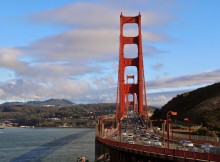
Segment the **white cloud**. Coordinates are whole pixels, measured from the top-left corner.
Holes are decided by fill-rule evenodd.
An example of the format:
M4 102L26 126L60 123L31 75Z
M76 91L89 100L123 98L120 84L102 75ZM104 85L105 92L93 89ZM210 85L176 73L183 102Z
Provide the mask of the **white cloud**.
M2 99L5 93L4 90L0 88L0 96Z
M58 78L55 83L54 81L49 82L36 82L33 80L11 80L4 83L0 83L0 93L1 99L11 99L21 101L25 99L34 99L38 96L39 99L58 98L65 98L77 103L84 103L107 102L116 102L116 88L117 86L112 77L107 77L94 80L92 84L86 81L80 81L68 79L64 78L65 79ZM193 88L188 86L190 82L187 78L190 76L183 76L178 78L174 78L173 80L177 80L181 78L181 81L176 82L174 81L166 82L155 80L147 83L147 92L152 89L161 88L165 90L158 92L150 93L147 94L148 105L160 107L167 103L167 102L178 94L193 90ZM199 77L192 79L190 83L204 84L208 82L198 82L200 81L208 76L210 77L208 81L212 83L216 81L219 70L210 72L206 72L202 74L198 74ZM185 89L179 90L167 90L165 89L171 87L175 87L179 87L177 86L185 87ZM97 84L95 88L93 84ZM154 87L151 86L155 83Z
M114 17L118 17L119 13L116 12L113 8L109 8L106 6L96 4L79 2L77 3L69 4L59 8L41 13L38 13L29 17L35 22L53 22L64 25L73 27L84 28L93 28L97 29L102 28L107 26L110 28L115 28L115 24L118 24L118 21L114 19Z
M148 98L148 105L152 106L152 105L159 108L169 101L172 97L168 97L165 93L165 95L160 95L152 97L148 97L147 100Z
M66 61L77 62L79 61L87 63L90 60L104 59L105 60L111 59L117 53L118 49L118 44L119 40L117 40L118 36L116 29L111 31L105 30L73 30L57 35L48 37L38 41L26 48L24 48L24 52L28 52L28 53L32 54L37 61Z
M26 63L23 62L19 60L19 56L20 57L22 56L22 52L19 49L15 48L11 48L7 47L9 48L0 48L0 67L3 67L11 70L20 71L24 71L28 68L27 67Z
M10 80L4 83L0 83L1 96L1 100L5 99L6 100L14 100L19 101L28 100L32 100L37 98L43 100L41 99L56 98L64 98L80 102L84 97L90 90L91 88L89 84L90 83L79 81L70 80L64 79L59 79L55 81L57 82L50 82L42 83L36 82L32 80L20 80L22 79L17 80L13 79L15 80Z
M124 15L137 15L141 11L143 25L151 26L155 26L164 24L168 22L173 18L172 14L168 12L167 8L170 8L166 5L160 5L164 2L155 3L150 1L146 2L140 0L135 2L129 1L106 1L98 3L92 3L78 2L66 5L62 7L44 12L35 14L29 17L34 22L43 22L47 23L49 22L56 23L72 27L85 28L92 28L99 29L104 27L109 29L114 28L118 28L120 22L118 21L120 13L123 12ZM175 5L175 3L170 3L170 6ZM146 12L146 8L148 8L148 12Z
M173 98L177 96L179 94L181 94L192 90L194 89L185 89L183 90L179 90L167 91L163 91L152 93L148 93L147 96L148 105L153 106L155 106L159 108L166 104L169 101Z
M27 48L29 53L34 55L37 60L68 60L75 61L82 60L84 61L92 59L111 60L114 55L118 54L119 40L119 24L120 12L126 9L127 12L131 14L137 15L140 10L136 9L127 4L135 5L138 3L142 7L143 12L141 12L143 21L143 25L150 25L155 26L171 21L167 17L172 17L170 13L165 12L167 8L160 7L160 10L153 11L157 5L155 5L151 11L147 12L144 9L143 5L150 6L151 1L147 3L143 1L129 2L122 2L114 1L110 2L106 1L95 4L95 3L78 2L66 5L62 7L40 13L35 14L29 17L33 22L42 23L56 23L60 25L69 26L71 30L53 36L49 36L43 39L37 41ZM169 40L168 36L160 33L156 33L142 30L143 41L155 42ZM154 53L161 51L154 47L146 46L147 50L146 54ZM134 33L134 29L129 29L128 33ZM121 6L127 6L125 8Z
M153 70L154 69L156 71L161 70L159 69L163 68L164 65L160 63L157 63L151 66Z
M215 70L207 72L203 72L195 74L191 74L177 77L167 78L160 78L156 80L149 81L147 82L148 88L152 89L159 88L171 88L184 87L198 85L209 84L213 83L218 82L220 81L220 69L216 69L218 70Z

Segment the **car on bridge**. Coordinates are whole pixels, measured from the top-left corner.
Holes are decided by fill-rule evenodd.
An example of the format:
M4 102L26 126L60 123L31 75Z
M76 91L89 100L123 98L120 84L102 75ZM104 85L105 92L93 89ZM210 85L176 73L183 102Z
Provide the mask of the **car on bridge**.
M191 152L196 152L203 153L204 152L203 149L193 146L194 147L191 147L187 150Z
M214 146L208 143L205 143L201 145L201 148L212 147Z
M201 149L205 150L204 151L204 152L209 153L211 148L214 146L208 143L205 143L201 145Z
M127 135L127 131L125 131L121 133L123 134L121 135L126 136Z
M214 146L216 147L211 147L209 151L209 153L216 154L220 154L220 147L218 146Z
M135 144L135 142L131 139L130 139L126 142L130 144Z
M180 144L184 147L193 147L194 145L191 141L183 140L179 142L181 143Z
M151 140L152 144L152 146L161 147L162 147L162 142L158 140Z
M129 139L130 138L134 138L134 135L132 134L128 134Z
M142 138L141 141L143 145L151 145L152 143L149 138Z

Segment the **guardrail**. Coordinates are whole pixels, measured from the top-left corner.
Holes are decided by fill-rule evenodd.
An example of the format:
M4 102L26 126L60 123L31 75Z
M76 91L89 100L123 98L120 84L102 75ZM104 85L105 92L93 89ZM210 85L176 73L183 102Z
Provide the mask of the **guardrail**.
M173 133L171 131L170 135L170 139L173 140L179 140L177 141L184 140L189 140L193 142L198 144L209 143L217 146L220 145L219 138L220 137L213 137L205 136L195 135L191 135L189 139L189 135L185 134ZM166 132L159 131L155 131L155 133L161 136L164 136L166 138L167 136L167 132L165 131Z
M108 145L112 147L128 150L129 148L132 152L133 150L138 151L140 151L146 153L150 153L149 155L153 154L157 154L161 156L168 157L173 157L173 159L183 159L181 158L189 159L193 159L199 161L205 160L208 161L213 161L220 162L220 155L204 153L191 152L180 150L171 149L155 147L151 146L146 146L134 144L130 144L122 142L114 141L97 137L97 141L98 141L106 145Z

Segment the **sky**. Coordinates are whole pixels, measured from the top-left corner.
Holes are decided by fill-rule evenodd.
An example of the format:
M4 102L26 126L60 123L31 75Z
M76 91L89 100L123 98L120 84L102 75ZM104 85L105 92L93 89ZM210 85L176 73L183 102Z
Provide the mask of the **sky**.
M179 94L215 83L220 81L219 53L220 51L220 12L219 8L220 4L220 0L214 0L210 1L204 0L135 0L113 0L109 1L99 0L62 0L50 1L40 0L36 1L32 0L26 0L20 1L14 0L0 1L0 4L0 92L0 103L6 102L17 101L23 102L31 100L46 100L52 98L67 99L75 103L93 103L116 102L116 95L118 72L119 40L119 32L120 14L127 16L137 16L140 11L142 22L142 33L144 64L144 71L146 86L148 105L160 107ZM124 26L125 34L129 36L136 36L137 25L131 24ZM137 47L125 45L125 51L127 57L134 57L137 53ZM136 71L134 67L128 67L125 71L125 75L135 75Z

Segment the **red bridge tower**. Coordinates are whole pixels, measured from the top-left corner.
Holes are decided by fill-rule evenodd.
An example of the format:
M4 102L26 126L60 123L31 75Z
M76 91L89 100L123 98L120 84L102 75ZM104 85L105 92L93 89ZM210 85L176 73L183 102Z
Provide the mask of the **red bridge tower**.
M139 15L133 17L120 15L120 39L119 60L119 75L118 73L119 84L117 96L117 103L118 103L118 98L119 96L119 104L118 104L116 109L117 119L119 120L126 114L127 108L126 104L127 106L128 95L131 94L134 96L133 99L133 105L137 105L137 110L139 115L148 118L148 113L146 96L146 92L144 74L143 62L142 45L141 24L141 16L139 12ZM137 69L137 83L131 83L125 82L125 68L128 66L135 66ZM124 24L128 24L126 23L136 23L138 26L138 35L134 37L124 36L123 31ZM136 58L125 58L124 51L124 46L127 44L136 44L138 49L138 53Z

